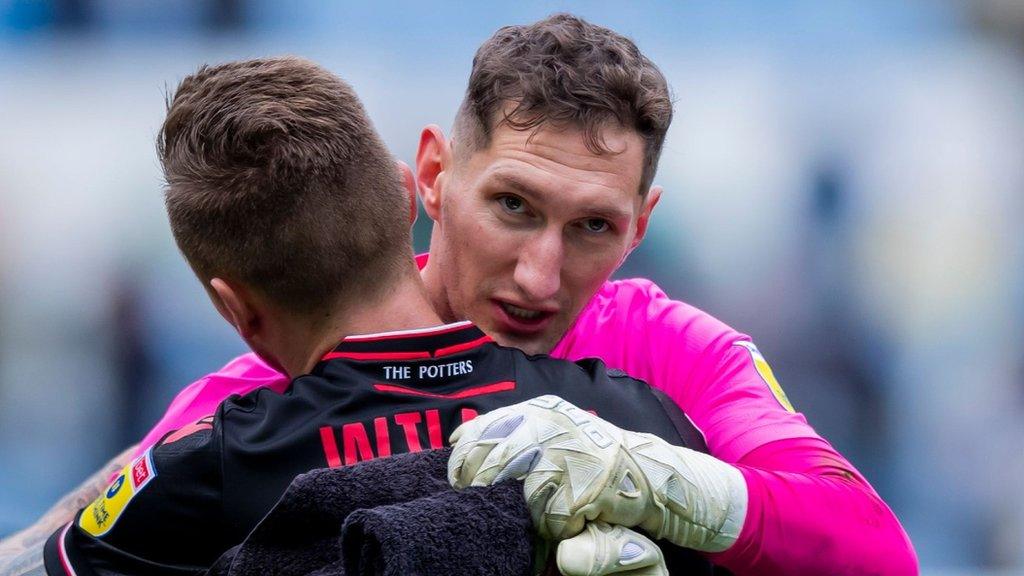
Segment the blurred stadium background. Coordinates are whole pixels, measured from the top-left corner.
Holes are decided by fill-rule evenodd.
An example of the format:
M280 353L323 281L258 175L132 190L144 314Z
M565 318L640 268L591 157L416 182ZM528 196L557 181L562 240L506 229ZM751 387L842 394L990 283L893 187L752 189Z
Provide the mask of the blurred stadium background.
M532 21L556 11L571 11L630 36L666 72L677 99L677 112L657 180L667 189L647 241L620 274L652 277L676 297L700 306L755 338L799 410L870 478L906 524L927 574L1024 574L1024 126L1024 4L1021 0L650 2L411 3L368 6L319 1L0 0L0 535L19 529L118 450L140 438L178 389L244 350L239 339L220 321L174 247L163 213L160 178L153 148L167 90L201 63L290 52L317 60L354 84L395 155L412 165L419 129L431 122L450 127L476 47L500 25ZM417 227L417 247L425 248L429 222L422 215Z

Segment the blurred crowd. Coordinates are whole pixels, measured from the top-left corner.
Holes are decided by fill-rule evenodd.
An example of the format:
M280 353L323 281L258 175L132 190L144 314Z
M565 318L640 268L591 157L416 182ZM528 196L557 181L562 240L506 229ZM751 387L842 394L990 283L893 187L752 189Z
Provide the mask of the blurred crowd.
M201 63L291 52L319 61L353 83L395 155L411 164L420 128L431 122L449 128L476 46L502 24L529 22L555 11L570 11L629 35L662 68L675 92L676 112L656 181L666 188L647 239L618 275L651 277L671 295L704 309L754 338L797 408L870 479L904 522L926 570L1024 570L1024 245L1024 3L1008 1L847 1L571 3L529 2L499 8L402 4L375 7L309 0L288 3L236 0L184 3L116 0L0 1L0 455L0 536L26 524L109 457L140 438L179 389L243 351L243 345L219 319L177 252L165 221L153 139L163 115L165 91ZM425 249L430 225L422 214L415 228L418 248Z

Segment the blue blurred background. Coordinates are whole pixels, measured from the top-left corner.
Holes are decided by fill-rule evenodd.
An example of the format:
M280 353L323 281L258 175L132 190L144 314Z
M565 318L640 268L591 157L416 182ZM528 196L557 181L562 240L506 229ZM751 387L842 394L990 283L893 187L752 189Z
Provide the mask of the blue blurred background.
M428 122L450 127L476 47L501 25L530 22L557 11L571 11L629 36L666 72L678 105L657 180L667 189L647 240L619 274L654 278L673 296L697 305L754 337L798 409L867 475L905 523L927 574L1024 574L1024 288L1024 2L1012 0L803 1L419 3L366 6L320 1L0 0L0 535L17 530L153 424L176 391L244 350L241 342L219 319L174 247L163 212L160 177L153 146L168 90L201 63L288 53L314 58L353 83L394 154L412 165L419 131ZM417 248L425 248L430 223L422 214L416 229Z

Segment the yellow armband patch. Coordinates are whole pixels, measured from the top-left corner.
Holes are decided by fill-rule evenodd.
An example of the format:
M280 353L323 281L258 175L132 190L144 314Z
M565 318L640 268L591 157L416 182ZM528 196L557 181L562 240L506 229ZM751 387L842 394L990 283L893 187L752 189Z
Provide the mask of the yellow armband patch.
M105 491L94 502L84 509L79 518L79 526L87 533L95 537L99 537L109 532L134 496L140 492L157 474L152 461L151 450L147 450L145 454L137 458L123 468Z
M769 388L773 395L782 406L789 412L796 412L793 406L775 377L769 365L756 346L752 342L744 341L738 341L733 344L748 349L757 371Z

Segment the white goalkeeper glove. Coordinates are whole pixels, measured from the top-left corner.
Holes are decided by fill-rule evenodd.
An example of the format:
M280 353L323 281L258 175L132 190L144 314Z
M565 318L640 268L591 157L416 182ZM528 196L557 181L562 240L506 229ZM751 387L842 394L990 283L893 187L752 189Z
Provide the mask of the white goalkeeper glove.
M595 521L587 524L583 532L559 543L556 558L558 569L565 576L602 576L615 574L621 576L669 576L661 549L646 537L630 529Z
M580 533L587 521L596 520L628 527L639 527L657 539L666 539L677 545L705 552L720 552L730 547L738 537L747 513L747 486L740 471L711 456L671 444L650 434L625 431L555 396L547 395L495 410L461 425L450 437L454 447L448 466L448 479L455 488L488 485L511 478L524 480L525 497L535 526L543 538L562 540Z

